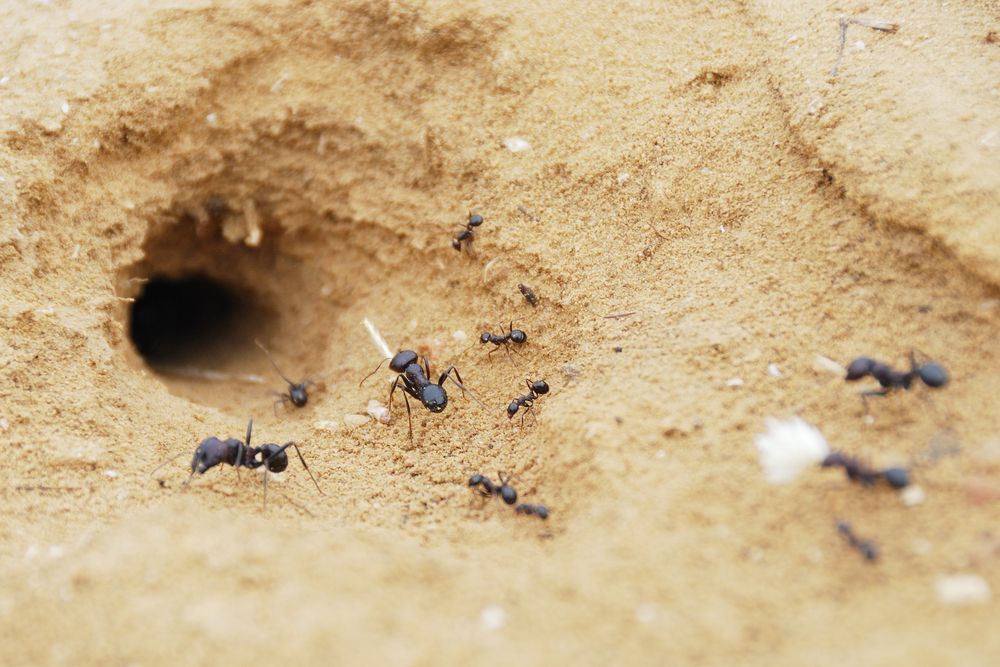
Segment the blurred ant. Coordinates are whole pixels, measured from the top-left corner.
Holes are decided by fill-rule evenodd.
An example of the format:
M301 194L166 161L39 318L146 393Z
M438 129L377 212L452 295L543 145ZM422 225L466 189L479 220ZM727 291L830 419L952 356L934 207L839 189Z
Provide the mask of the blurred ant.
M304 380L300 383L296 383L287 378L276 364L268 350L259 340L255 340L256 345L261 348L276 371L289 385L289 393L284 393L276 392L279 398L274 402L273 408L277 416L276 405L280 403L287 408L287 404L290 402L297 407L302 407L306 405L308 401L307 387L311 386L315 386L316 383L310 380Z
M532 410L534 401L538 399L540 395L548 394L550 388L544 380L533 381L527 378L526 382L530 393L517 397L511 402L507 408L508 420L512 418L522 406L525 409L521 416L521 425L523 428L524 416Z
M429 379L430 367L426 356L423 357L423 367L418 360L418 354L411 350L403 350L390 359L389 368L398 375L393 382L389 393L388 406L391 413L393 395L397 388L403 391L408 416L409 438L413 440L412 425L412 415L408 397L412 396L433 413L440 413L446 408L448 397L443 385L446 380L450 380L462 390L464 396L467 391L455 366L451 366L440 376L436 384ZM382 360L376 369L362 380L358 387L378 371L386 360ZM458 379L450 378L453 372Z
M474 229L484 223L482 215L474 214L470 212L468 216L468 221L464 230L459 232L452 241L452 246L455 250L460 252L464 243L467 250L471 252L474 235Z
M501 498L507 505L514 505L517 500L517 492L510 484L511 476L504 478L503 474L498 472L498 476L500 480L500 484L495 484L488 478L480 474L473 475L468 482L468 486L484 497L496 496Z
M910 357L911 369L906 372L896 370L883 363L864 356L857 358L848 365L845 380L850 381L856 381L870 374L882 386L878 389L863 391L861 395L867 407L867 396L885 396L897 389L909 390L914 380L919 378L926 386L933 388L938 388L947 384L949 377L947 371L939 364L932 362L924 364L917 364L915 356L911 351Z
M189 483L195 473L202 474L219 464L226 463L236 468L238 474L240 467L255 469L265 465L268 472L279 473L287 469L288 457L286 451L290 446L294 448L300 460L320 494L325 496L305 461L296 443L289 442L281 446L271 443L255 447L250 445L253 423L252 416L247 425L245 442L234 438L223 441L215 437L205 438L197 447L191 462L191 473L185 485ZM267 473L263 478L263 502L266 509Z
M856 549L869 561L875 561L878 556L878 550L876 544L871 541L859 538L854 532L849 523L842 521L837 524L838 531L843 535L850 545Z
M535 515L544 520L548 518L549 512L548 508L543 505L536 505L521 503L514 510L519 514Z
M901 489L910 485L909 473L906 469L898 467L892 467L881 470L872 469L860 461L843 453L834 451L830 453L821 463L822 467L842 467L850 480L869 486L875 484L882 479L895 489Z
M525 343L527 339L526 333L522 330L513 328L511 321L508 332L504 333L501 325L501 336L487 332L482 333L479 340L481 344L491 343L496 347L487 354L491 355L503 346L509 355L511 348L511 343L518 345Z

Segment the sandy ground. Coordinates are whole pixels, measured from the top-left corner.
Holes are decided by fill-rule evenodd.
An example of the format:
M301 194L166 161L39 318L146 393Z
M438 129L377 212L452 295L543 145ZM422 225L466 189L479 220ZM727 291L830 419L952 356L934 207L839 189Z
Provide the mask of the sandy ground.
M1000 40L996 2L565 2L142 2L55 0L0 7L0 444L5 452L0 539L0 664L452 664L493 659L520 664L996 665L1000 660L1000 427ZM769 416L799 416L821 428L832 445L877 465L907 465L927 499L909 507L895 491L851 485L839 471L813 469L788 487L765 484L752 441ZM130 311L150 278L201 274L241 296L231 318L186 340L185 354L154 363L138 354L129 336ZM453 363L485 408L453 391L443 414L416 409L411 444L401 403L392 424L349 425L371 399L386 400L388 370L357 386L382 356L360 325L370 317L393 348L426 351L436 373ZM297 441L325 495L319 495L295 456L262 510L260 476L224 467L183 485L196 443L209 436L240 437L252 414L255 443ZM866 421L858 389L815 363L818 354L844 363L864 353L904 367L911 349L945 364L953 381L875 401ZM552 509L545 523L469 493L468 475L513 472L521 498ZM287 374L321 382L302 409L273 412L271 391L284 388L253 339L267 344ZM523 428L503 412L529 376L553 387ZM941 600L936 585L953 574L978 577L993 593L959 606ZM487 354L475 338L512 321L529 335L519 355ZM838 519L879 544L880 559L868 563L836 533ZM449 247L469 209L484 215L471 256ZM895 33L850 24L835 78L840 16L890 19ZM522 300L517 283L531 284L541 299L535 309Z

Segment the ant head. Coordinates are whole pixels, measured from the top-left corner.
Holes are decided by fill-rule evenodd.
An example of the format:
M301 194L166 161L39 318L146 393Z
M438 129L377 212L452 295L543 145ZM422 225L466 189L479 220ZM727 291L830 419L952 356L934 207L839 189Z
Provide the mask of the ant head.
M288 465L288 456L285 450L288 445L284 447L274 444L264 444L258 449L258 453L261 457L260 464L266 464L267 470L274 473L280 473L287 469Z
M451 244L453 248L457 251L461 251L461 240L458 238L454 238Z
M224 462L235 463L236 451L241 442L232 438L224 442L213 436L202 441L197 448L192 459L191 466L192 473L196 472L202 474L213 467Z
M531 384L531 390L537 394L547 394L549 391L549 387L546 382L542 380L538 380Z
M471 476L468 482L468 486L473 487L482 484L486 478L480 474L476 474Z
M491 336L489 333L485 332L483 333L482 333L479 340L481 344L485 344L490 342Z
M917 368L917 372L921 380L930 387L940 387L945 385L949 379L947 371L941 365L932 362L921 366Z
M549 513L547 507L543 505L537 505L535 508L535 513L539 518L543 519L547 519Z
M408 366L417 363L418 359L418 356L416 352L411 350L404 350L397 353L390 361L390 369L397 373L403 373Z
M510 337L511 341L517 344L524 343L527 339L526 333L519 329L512 329L510 332Z
M445 408L448 401L447 394L444 388L439 385L430 384L423 388L420 393L420 399L422 404L430 411L436 413L442 412Z
M847 367L846 380L851 381L857 380L871 373L876 363L872 358L862 356L851 362Z
M882 470L882 476L890 486L897 489L901 489L909 486L910 482L909 474L906 469L898 467L893 467Z
M511 419L517 412L520 406L517 401L512 401L507 408L508 419Z
M289 397L292 403L297 407L301 407L305 406L308 400L308 397L305 383L299 384L290 385Z
M517 491L510 485L505 483L501 486L500 495L502 499L506 504L511 505L515 504L517 500Z
M475 227L479 226L483 224L484 220L482 216L478 214L471 214L470 212L468 219L468 225L471 227Z

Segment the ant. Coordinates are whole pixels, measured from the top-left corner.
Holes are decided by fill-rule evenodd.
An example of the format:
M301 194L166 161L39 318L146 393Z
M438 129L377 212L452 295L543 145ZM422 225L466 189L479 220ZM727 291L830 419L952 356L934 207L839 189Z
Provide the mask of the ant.
M473 214L470 212L468 216L468 221L464 230L459 232L452 241L452 246L455 250L460 252L464 243L467 250L471 252L472 244L474 237L474 228L483 224L484 220L482 216L477 214Z
M543 505L536 505L521 503L515 509L516 513L521 514L534 515L544 520L548 518L549 511L547 507Z
M500 484L495 484L488 478L480 474L473 475L468 482L468 486L476 491L483 497L498 496L508 505L514 505L517 500L517 492L510 484L511 477L504 478L503 474L498 472L498 476L500 480Z
M256 345L261 348L276 371L289 385L289 393L283 393L276 392L279 398L274 402L273 407L277 416L276 405L280 403L287 408L288 401L297 407L302 407L306 405L308 401L307 387L311 386L315 386L315 382L308 380L304 380L300 383L296 383L287 378L276 364L268 350L259 340L255 340Z
M911 367L910 371L905 372L896 370L883 363L864 356L857 358L848 365L845 380L850 381L856 381L870 374L882 386L878 389L865 391L861 394L867 405L867 396L884 396L897 389L909 390L914 380L919 378L927 387L936 388L941 387L948 383L949 377L947 371L939 364L932 362L924 364L917 364L915 356L911 351L910 357Z
M526 383L529 389L529 393L516 398L511 402L507 408L508 419L512 419L521 407L525 408L524 412L521 417L521 425L523 425L525 415L532 410L534 401L538 399L540 395L548 394L550 388L544 380L533 381L527 378Z
M195 473L202 474L219 464L226 463L236 468L238 473L240 467L255 469L265 465L268 472L281 473L288 468L288 456L286 451L290 446L294 448L300 460L320 494L325 496L305 461L296 443L290 442L280 446L276 444L270 443L255 447L250 445L253 423L252 416L247 425L245 442L232 438L222 441L215 437L206 438L198 445L191 462L191 473L185 485L189 483ZM263 502L266 509L267 474L263 479Z
M842 521L837 524L838 531L843 535L850 545L856 549L869 561L875 561L878 557L878 550L876 544L871 541L859 538L854 532L849 523Z
M857 459L837 451L828 454L821 464L823 468L839 466L844 468L849 480L859 482L867 486L873 485L879 481L884 479L892 488L901 489L910 485L909 474L906 469L898 467L892 467L881 470L872 469Z
M413 440L412 425L412 415L408 397L412 396L433 413L440 413L446 408L448 397L443 385L446 380L450 380L466 393L456 366L451 366L440 376L436 384L429 379L430 367L426 356L423 357L423 367L419 364L417 351L403 350L390 359L389 368L398 375L393 382L389 394L388 407L391 412L393 394L399 387L403 392L408 416L409 438ZM383 360L374 371L364 378L359 385L376 373L386 360ZM458 380L450 377L453 372Z
M509 356L511 342L512 343L520 345L526 342L527 336L523 330L513 328L511 322L507 333L504 333L501 325L501 336L487 332L482 333L479 340L481 344L492 343L496 347L488 353L490 355L496 351L502 346L506 347Z

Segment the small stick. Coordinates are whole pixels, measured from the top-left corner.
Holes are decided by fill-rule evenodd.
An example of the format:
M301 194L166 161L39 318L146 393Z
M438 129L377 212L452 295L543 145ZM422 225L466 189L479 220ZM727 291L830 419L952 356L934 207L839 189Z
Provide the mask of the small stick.
M831 71L831 76L836 76L842 59L846 43L846 33L849 25L854 24L880 31L892 33L896 32L899 28L899 24L888 20L872 18L839 17L838 22L840 29L840 41L837 60Z
M532 213L522 205L518 205L518 210L524 215L533 221L537 220L533 213Z
M383 358L391 358L393 355L387 343L370 319L366 317L363 319L362 323L368 332L374 344L382 354Z
M627 312L620 313L604 316L603 315L603 319L619 319L631 316L637 314L638 311L629 311Z

